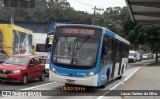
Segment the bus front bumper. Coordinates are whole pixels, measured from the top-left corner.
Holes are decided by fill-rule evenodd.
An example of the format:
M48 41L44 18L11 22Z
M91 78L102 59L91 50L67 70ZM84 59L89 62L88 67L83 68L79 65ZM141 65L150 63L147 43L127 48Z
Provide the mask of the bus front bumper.
M98 74L90 77L74 77L64 76L54 73L50 70L49 71L49 80L51 81L60 82L68 84L78 85L89 86L97 86L98 76ZM69 82L70 81L72 82Z

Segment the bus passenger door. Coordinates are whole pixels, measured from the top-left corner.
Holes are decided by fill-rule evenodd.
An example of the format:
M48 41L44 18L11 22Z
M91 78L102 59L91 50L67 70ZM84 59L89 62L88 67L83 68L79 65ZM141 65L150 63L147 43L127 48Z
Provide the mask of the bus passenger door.
M122 61L123 51L123 44L121 43L119 43L119 52L118 50L119 54L119 64L118 75L121 75L121 72L123 68L122 69L123 61L122 63L123 59Z
M118 53L119 49L119 46L118 41L115 40L113 46L114 46L113 50L114 48L113 57L113 63L112 74L112 78L114 78L118 76L119 65L120 65Z

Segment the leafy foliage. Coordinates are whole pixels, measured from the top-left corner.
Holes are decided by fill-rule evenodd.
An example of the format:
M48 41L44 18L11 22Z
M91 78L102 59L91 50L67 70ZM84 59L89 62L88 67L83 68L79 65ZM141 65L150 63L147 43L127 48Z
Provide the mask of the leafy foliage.
M70 3L65 0L50 0L50 2L46 2L46 0L36 0L36 5L34 9L28 8L19 8L3 7L5 6L0 7L0 21L9 21L11 16L14 17L15 21L26 22L49 22L52 20L70 20L72 24L73 23L80 24L90 24L102 26L108 28L112 31L116 33L129 40L131 44L131 48L136 50L137 48L138 50L139 45L142 45L142 49L147 50L151 50L156 53L160 51L160 43L156 43L160 41L160 25L156 25L137 23L133 23L131 20L127 7L122 7L124 8L118 7L110 7L105 9L104 13L96 13L95 15L86 13L87 12L81 11L77 11L73 9L75 8L70 7Z

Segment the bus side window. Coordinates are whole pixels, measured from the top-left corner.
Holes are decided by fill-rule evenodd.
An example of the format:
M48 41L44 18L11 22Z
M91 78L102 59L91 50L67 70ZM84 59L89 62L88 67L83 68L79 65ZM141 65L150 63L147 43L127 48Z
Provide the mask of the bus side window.
M107 60L107 64L111 64L112 62L112 54L113 52L112 47L113 43L112 45L113 41L111 38L108 38L107 47L108 47Z
M106 65L107 52L107 38L105 37L103 42L102 53L102 63L105 63Z

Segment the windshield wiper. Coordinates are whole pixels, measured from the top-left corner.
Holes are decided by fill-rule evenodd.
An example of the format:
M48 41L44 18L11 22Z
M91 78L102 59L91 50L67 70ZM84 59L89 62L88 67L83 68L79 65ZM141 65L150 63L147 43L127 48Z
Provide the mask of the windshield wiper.
M82 45L89 40L90 36L87 36L86 38L82 43L78 49L78 45L77 43L77 48L78 50L81 49Z
M80 47L78 47L78 42L76 43L77 45L76 48L74 48L74 53L73 54L74 56L77 55L78 50L80 50L82 46L83 45L85 44L85 42L87 42L89 40L90 36L87 36L83 42L81 43ZM75 50L76 49L76 50Z

